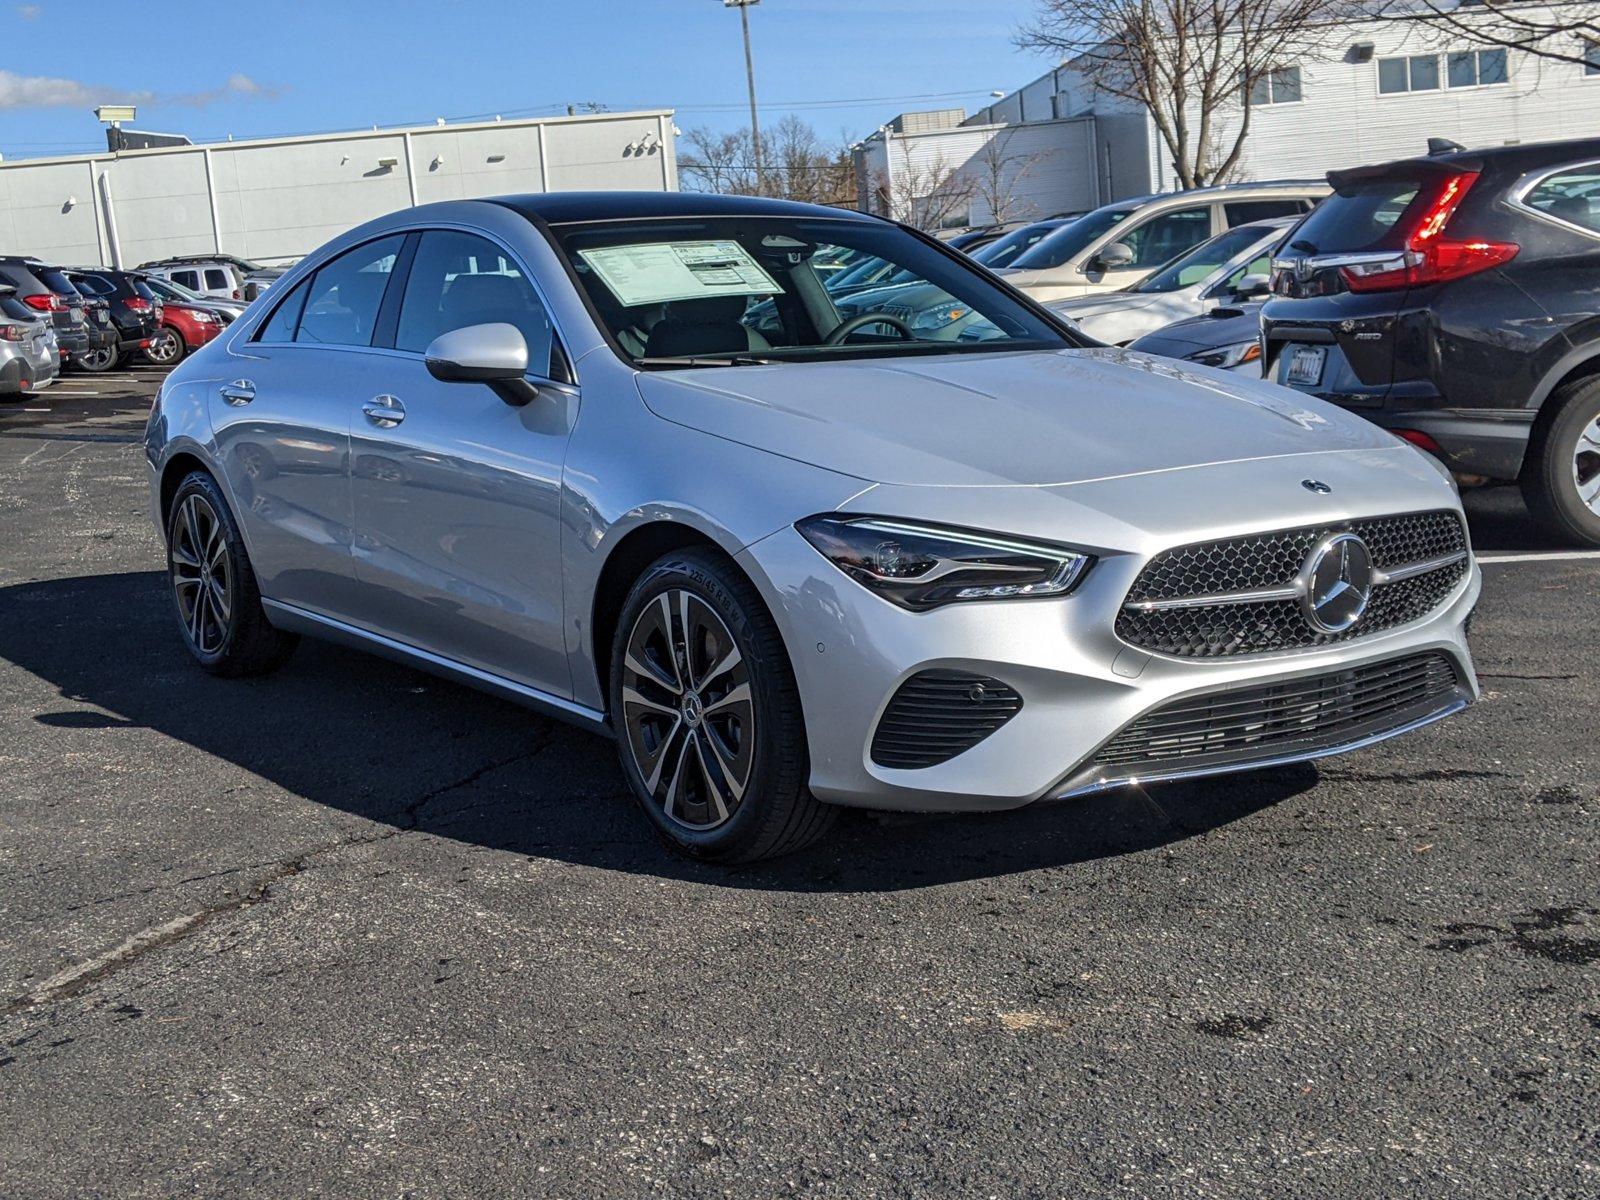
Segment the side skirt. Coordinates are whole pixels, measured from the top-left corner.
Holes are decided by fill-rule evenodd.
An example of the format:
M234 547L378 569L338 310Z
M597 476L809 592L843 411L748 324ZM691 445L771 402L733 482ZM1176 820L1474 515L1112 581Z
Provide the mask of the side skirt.
M368 652L499 697L611 738L615 736L605 714L574 702L308 610L263 598L261 602L274 628Z

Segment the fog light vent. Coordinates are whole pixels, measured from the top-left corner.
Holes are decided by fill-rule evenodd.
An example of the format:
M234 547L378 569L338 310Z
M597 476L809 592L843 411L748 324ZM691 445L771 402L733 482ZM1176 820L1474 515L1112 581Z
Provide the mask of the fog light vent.
M1018 713L1023 701L1014 689L996 679L972 673L932 669L918 674L902 684L890 701L876 729L871 748L872 761L881 766L899 769L925 768L945 762L983 741Z

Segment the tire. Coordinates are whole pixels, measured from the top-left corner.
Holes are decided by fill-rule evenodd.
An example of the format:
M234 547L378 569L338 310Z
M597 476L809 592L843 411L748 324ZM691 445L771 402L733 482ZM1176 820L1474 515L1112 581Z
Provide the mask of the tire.
M1519 481L1526 503L1543 528L1566 542L1600 548L1600 377L1589 377L1564 386L1547 400L1552 416L1539 424Z
M189 473L176 490L167 516L168 580L181 635L192 657L205 671L228 678L267 673L284 664L298 643L298 636L274 629L267 620L256 581L236 523L216 481L205 472Z
M163 325L154 333L150 346L141 351L144 358L150 363L157 366L168 367L174 366L181 362L187 352L187 347L181 334L171 326Z
M666 845L691 858L728 864L753 862L795 852L825 834L837 812L812 796L807 787L809 761L801 705L790 662L774 621L753 585L725 556L706 548L669 553L651 565L631 588L613 640L609 689L622 769L636 801ZM683 680L686 647L690 679Z
M111 371L117 364L118 354L114 346L88 351L74 358L74 363L82 370L96 374Z

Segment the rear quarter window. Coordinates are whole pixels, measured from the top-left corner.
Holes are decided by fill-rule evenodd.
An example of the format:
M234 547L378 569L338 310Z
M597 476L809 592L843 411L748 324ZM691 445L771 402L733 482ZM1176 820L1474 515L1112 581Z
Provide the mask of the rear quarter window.
M1528 192L1521 202L1527 207L1544 215L1595 234L1600 234L1600 162L1567 169L1546 177Z

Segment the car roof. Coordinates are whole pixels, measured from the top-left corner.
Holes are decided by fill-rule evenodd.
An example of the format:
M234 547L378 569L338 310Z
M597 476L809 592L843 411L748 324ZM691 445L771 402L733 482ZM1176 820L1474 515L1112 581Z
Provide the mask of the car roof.
M1335 187L1364 179L1380 178L1393 173L1436 170L1441 167L1479 170L1490 164L1518 172L1568 160L1600 158L1600 138L1583 138L1463 150L1437 155L1424 155L1329 172L1327 179Z
M843 219L866 222L879 220L857 211L767 198L680 192L578 191L492 197L487 201L509 208L532 220L547 223L561 223L667 217L751 216Z

